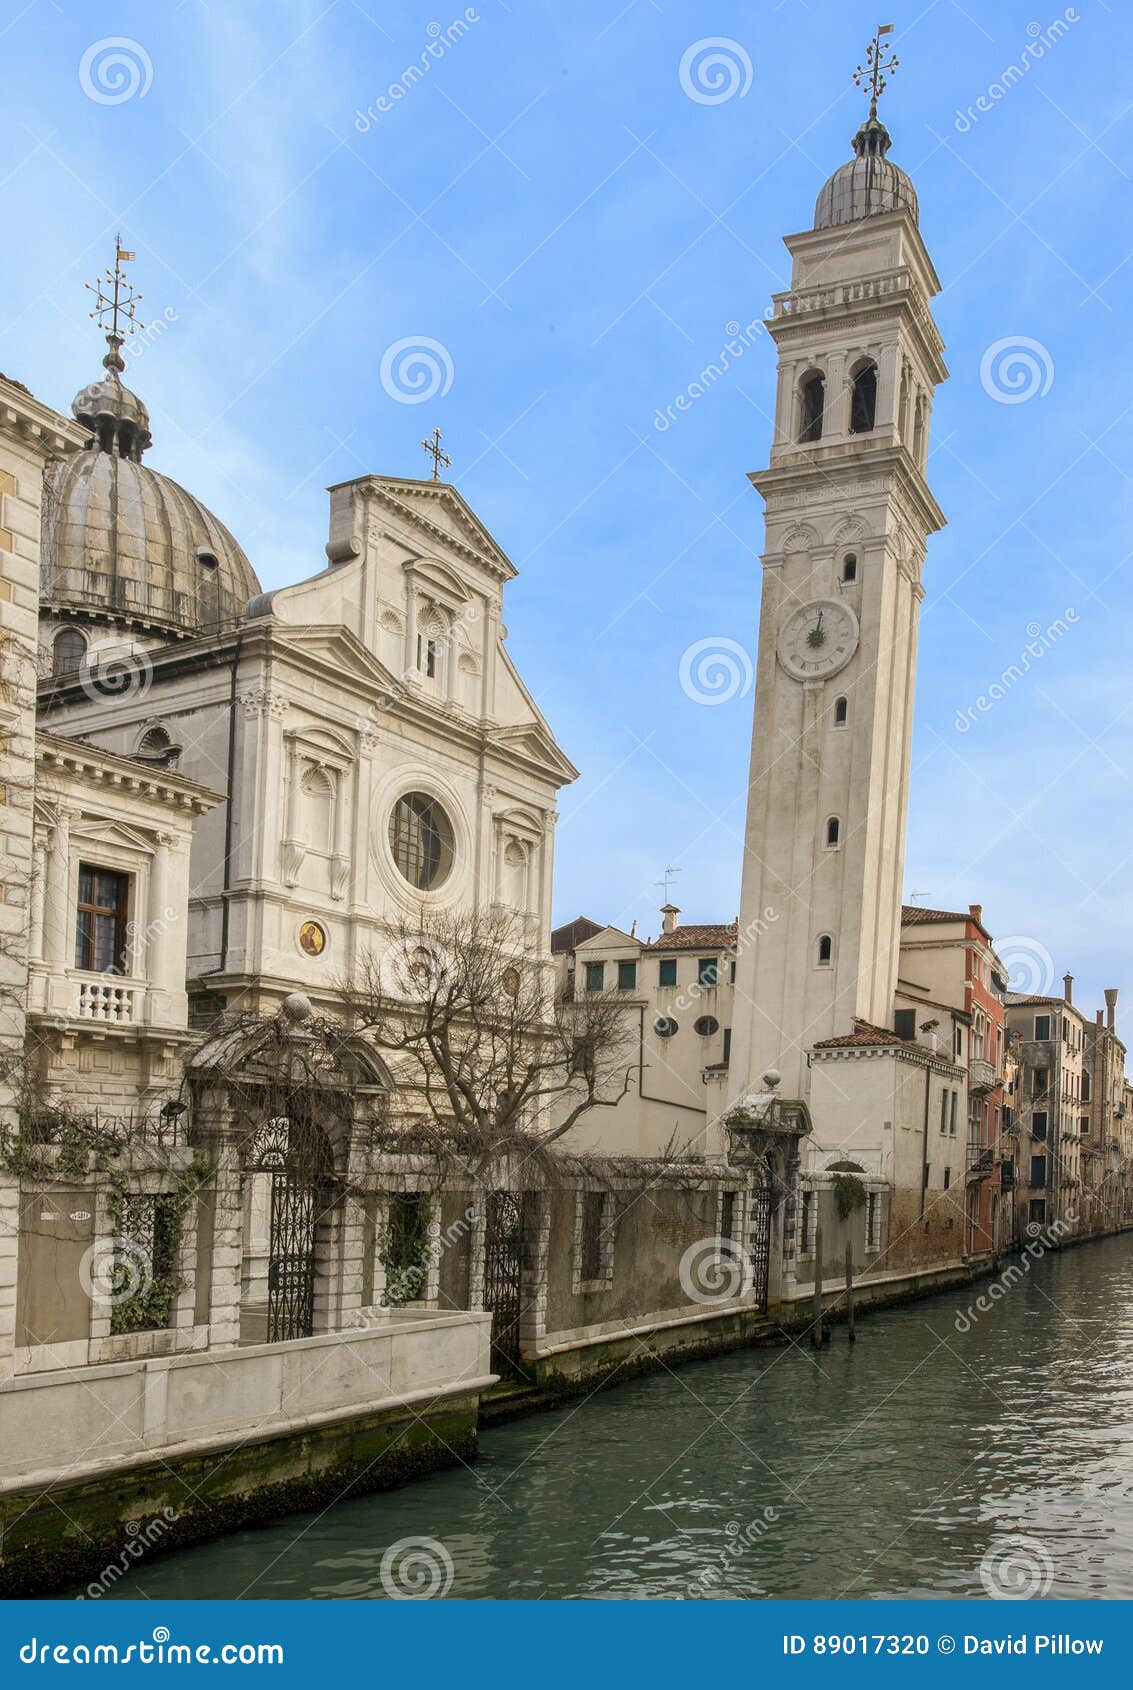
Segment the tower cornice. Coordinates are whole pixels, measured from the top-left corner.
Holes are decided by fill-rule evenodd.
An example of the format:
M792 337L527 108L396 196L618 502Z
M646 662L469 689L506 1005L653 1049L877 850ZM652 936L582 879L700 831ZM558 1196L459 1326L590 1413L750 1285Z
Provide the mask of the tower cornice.
M749 473L749 480L764 499L769 510L796 495L800 506L814 503L816 479L828 490L823 502L861 501L863 494L881 504L889 504L895 493L918 518L926 536L943 528L947 520L905 445L894 445L847 453L844 447L829 447L830 456L820 456L821 448L812 449L803 459ZM862 481L876 481L876 487L862 488Z

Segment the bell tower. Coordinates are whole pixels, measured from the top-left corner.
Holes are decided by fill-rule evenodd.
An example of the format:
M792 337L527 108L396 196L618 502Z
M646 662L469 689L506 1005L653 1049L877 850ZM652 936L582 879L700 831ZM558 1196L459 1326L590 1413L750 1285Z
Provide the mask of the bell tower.
M733 1100L753 1088L767 1069L780 1070L784 1097L808 1097L808 1051L817 1040L851 1032L856 1019L891 1027L897 970L921 575L927 540L945 522L925 480L933 389L947 374L929 304L940 285L919 231L917 197L909 177L889 160L890 136L876 114L884 79L879 35L863 73L872 95L869 115L852 140L853 157L828 180L817 200L813 229L785 238L793 262L790 292L777 295L769 328L778 349L778 384L770 464L750 478L765 501L765 545L741 908L730 1092Z

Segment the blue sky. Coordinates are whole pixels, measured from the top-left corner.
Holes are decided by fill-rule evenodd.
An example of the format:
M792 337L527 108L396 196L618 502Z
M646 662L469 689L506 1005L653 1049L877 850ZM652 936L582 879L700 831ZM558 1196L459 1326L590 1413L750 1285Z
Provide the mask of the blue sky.
M680 686L681 655L696 641L725 639L755 651L762 507L745 474L766 464L774 360L766 338L666 432L652 421L789 278L782 234L809 226L817 189L844 157L865 105L850 79L879 15L847 0L696 4L689 0L512 0L424 7L367 0L85 5L16 0L0 9L5 229L0 367L64 409L102 354L81 285L111 259L115 229L136 253L144 316L165 324L129 376L150 407L155 441L149 461L195 490L237 533L266 586L291 581L322 567L327 484L369 471L423 474L420 435L440 425L460 488L521 569L506 608L512 654L582 778L562 795L555 907L653 931L666 864L686 920L729 919L737 909L752 697L699 705ZM930 481L951 525L930 543L923 614L906 887L945 907L978 902L1036 985L1071 968L1088 1011L1109 983L1131 993L1131 578L1133 109L1126 90L1133 18L1118 5L936 4L890 7L901 68L884 100L894 151L920 191L922 229L945 287L935 306L952 378L937 395ZM379 378L387 347L423 337L441 344L448 391L420 405L393 398ZM710 36L735 42L740 87L717 104L690 99L678 74L686 49ZM980 375L989 347L1036 341L1037 391L1019 404L994 399ZM1056 618L1065 629L989 709L976 703ZM374 103L459 18L467 26L385 112ZM125 39L126 80L101 82L96 42ZM1003 97L976 105L1009 66L1026 64ZM1060 34L1037 58L1034 34L1059 18Z

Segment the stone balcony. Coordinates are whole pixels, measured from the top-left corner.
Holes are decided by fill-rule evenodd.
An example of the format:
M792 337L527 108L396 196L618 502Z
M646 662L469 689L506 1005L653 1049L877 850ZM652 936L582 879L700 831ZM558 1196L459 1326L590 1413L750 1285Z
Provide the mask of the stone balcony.
M974 1095L982 1095L994 1089L998 1082L998 1076L993 1064L981 1058L973 1058L969 1064L969 1090Z

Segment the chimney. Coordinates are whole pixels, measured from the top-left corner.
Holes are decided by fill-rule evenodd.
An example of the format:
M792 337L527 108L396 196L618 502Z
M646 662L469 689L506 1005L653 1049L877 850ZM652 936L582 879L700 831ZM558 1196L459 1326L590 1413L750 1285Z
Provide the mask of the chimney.
M1107 1016L1107 1025L1110 1032L1115 1032L1116 1007L1118 996L1118 988L1107 988L1104 992Z
M982 926L982 918L983 908L982 904L970 904L969 908L971 920Z
M1068 972L1063 976L1064 990L1064 999L1067 1004L1072 1005L1073 1001L1072 994L1074 979L1073 975Z
M678 926L678 918L681 912L679 908L671 904L667 904L660 909L663 919L662 928L663 934L671 934L675 932Z

